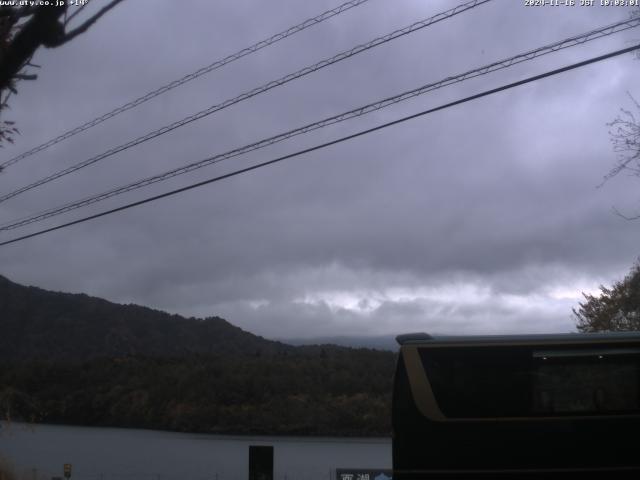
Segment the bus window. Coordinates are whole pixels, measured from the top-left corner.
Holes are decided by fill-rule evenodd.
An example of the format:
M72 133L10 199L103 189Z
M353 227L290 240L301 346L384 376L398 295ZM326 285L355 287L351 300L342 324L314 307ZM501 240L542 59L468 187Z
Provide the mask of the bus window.
M640 478L640 457L633 441L640 427L640 333L628 333L471 337L431 337L425 334L402 336L393 394L393 447L394 479L425 478L564 478L583 478L587 473L598 472L604 478Z
M533 387L533 414L589 414L638 413L640 409L640 390L638 380L640 372L640 350L630 350L614 351L595 350L587 352L571 352L570 356L562 352L534 352Z

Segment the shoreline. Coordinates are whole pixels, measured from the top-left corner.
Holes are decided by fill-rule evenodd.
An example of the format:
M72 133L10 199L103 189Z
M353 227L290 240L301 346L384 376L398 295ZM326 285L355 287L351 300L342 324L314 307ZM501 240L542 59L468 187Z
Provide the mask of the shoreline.
M216 433L181 431L133 427L70 424L64 423L48 423L40 422L36 423L17 421L11 421L1 420L0 425L0 437L14 426L18 427L22 430L34 430L40 427L56 427L78 429L98 429L120 433L126 431L144 432L172 436L188 436L209 437L213 439L246 441L247 439L266 440L271 439L275 441L292 440L308 443L335 443L336 441L354 443L362 443L381 444L391 442L391 436L323 435L272 434Z

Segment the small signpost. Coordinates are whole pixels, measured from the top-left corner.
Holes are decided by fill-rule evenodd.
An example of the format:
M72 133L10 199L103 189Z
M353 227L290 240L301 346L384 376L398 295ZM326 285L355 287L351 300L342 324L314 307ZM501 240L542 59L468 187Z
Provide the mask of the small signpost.
M72 464L64 464L64 470L63 468L64 473L64 477L68 479L71 477L72 469Z
M273 480L274 478L273 472L274 460L274 446L259 446L251 445L249 448L249 480Z
M336 471L336 480L392 480L392 470L386 469L344 469L338 468Z

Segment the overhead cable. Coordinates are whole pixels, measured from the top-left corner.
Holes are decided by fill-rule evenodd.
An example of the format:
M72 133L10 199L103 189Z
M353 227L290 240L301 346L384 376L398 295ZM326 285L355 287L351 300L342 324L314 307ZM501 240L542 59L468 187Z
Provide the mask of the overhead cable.
M141 188L235 157L254 151L299 135L370 113L450 85L493 72L561 50L614 34L628 29L640 26L640 17L615 23L541 47L453 76L404 92L400 94L341 113L265 139L158 174L79 200L56 207L0 225L0 231L7 231L62 214Z
M312 147L244 168L167 192L82 218L5 241L0 242L0 246L4 246L68 227L158 200L229 178L254 170L274 164L359 137L423 116L487 96L575 69L640 49L640 43L636 45L619 50L537 75L492 89L458 100L386 123Z
M353 8L369 1L370 0L351 0L285 30L225 57L154 90L68 131L0 164L0 171L18 162L99 124L122 113L132 109L154 98L193 80L273 44Z
M116 154L162 135L255 96L336 63L401 37L407 35L491 1L493 0L473 0L456 7L380 37L329 58L277 79L196 113L113 148L95 156L52 174L37 181L0 196L0 203L25 192L91 165Z

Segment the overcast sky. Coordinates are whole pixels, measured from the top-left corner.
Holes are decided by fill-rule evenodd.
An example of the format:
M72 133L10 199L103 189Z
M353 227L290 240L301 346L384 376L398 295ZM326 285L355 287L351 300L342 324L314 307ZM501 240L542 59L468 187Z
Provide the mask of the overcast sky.
M624 277L640 253L640 221L628 222L612 213L612 206L630 214L640 211L640 179L621 175L597 188L615 161L606 123L632 104L628 92L639 98L640 61L627 55L429 115L373 134L157 202L0 248L0 273L17 282L60 291L83 292L121 303L135 303L190 316L221 316L244 329L270 338L394 334L410 331L453 333L567 332L576 329L570 312L585 293ZM526 7L523 0L497 0L273 90L0 204L2 223L188 163L431 82L628 17L628 7ZM85 34L62 48L39 51L32 62L41 65L38 81L21 83L4 118L16 121L22 134L0 152L3 161L145 93L338 4L341 0L254 0L212 1L126 0ZM373 0L192 82L10 167L0 175L0 191L7 192L283 75L461 3L453 0ZM560 66L631 45L640 33L635 29L433 92L374 114L334 126L34 225L0 234L4 240L272 158ZM105 4L92 0L83 16Z

